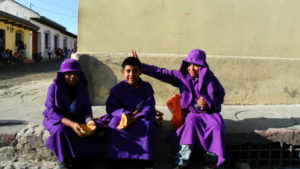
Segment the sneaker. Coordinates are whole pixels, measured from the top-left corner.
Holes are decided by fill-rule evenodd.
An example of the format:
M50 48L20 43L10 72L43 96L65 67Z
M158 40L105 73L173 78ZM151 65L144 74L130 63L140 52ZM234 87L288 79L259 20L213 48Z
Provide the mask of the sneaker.
M71 161L69 162L63 162L57 161L57 163L60 169L71 169L73 167Z
M67 164L63 162L57 161L58 167L61 169L68 169L67 165L65 165Z

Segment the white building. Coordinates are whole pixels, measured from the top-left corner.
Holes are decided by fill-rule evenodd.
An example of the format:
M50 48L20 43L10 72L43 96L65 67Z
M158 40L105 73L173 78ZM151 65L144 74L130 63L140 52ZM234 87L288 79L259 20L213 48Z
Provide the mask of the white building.
M37 32L37 36L38 52L42 53L43 58L48 58L47 52L49 48L51 51L55 51L55 49L59 48L65 50L76 50L77 42L77 36L67 31L66 28L60 25L45 17L41 16L40 18L31 18L31 23L40 27L39 31Z
M49 48L53 51L58 48L65 49L76 50L77 42L77 36L67 31L65 27L49 19L26 7L18 3L13 0L0 0L0 10L13 15L29 21L40 28L36 33L31 31L30 36L30 40L29 44L31 44L26 48L29 50L29 54L28 59L32 59L32 55L35 53L40 53L44 58L48 58L47 51Z

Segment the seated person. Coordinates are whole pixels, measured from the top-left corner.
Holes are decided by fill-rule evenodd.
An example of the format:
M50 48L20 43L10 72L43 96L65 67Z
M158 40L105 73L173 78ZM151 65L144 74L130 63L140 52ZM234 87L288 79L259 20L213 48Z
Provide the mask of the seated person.
M180 103L183 114L185 117L184 123L177 129L174 138L172 139L173 145L177 145L177 152L175 162L175 169L182 169L187 167L189 162L191 153L195 147L199 147L205 151L204 160L205 165L204 169L214 169L220 166L225 161L224 150L225 125L222 117L220 113L225 93L224 89L221 84L210 69L206 61L206 55L204 51L199 49L193 49L182 62L179 70L168 70L164 68L159 68L152 65L142 64L143 73L150 76L179 88L180 94L181 94ZM137 58L136 52L132 51L134 57Z
M99 157L100 153L98 140L95 135L87 136L82 133L80 124L86 124L90 126L96 127L92 115L91 103L90 103L86 78L81 70L79 62L73 59L66 59L61 65L56 77L48 89L48 92L45 104L46 108L42 115L44 115L43 126L49 131L50 135L46 142L46 147L50 149L56 157L58 161L58 165L62 168L66 168L71 167L72 163L76 159L80 158Z
M1 58L4 62L8 62L9 60L8 59L8 55L7 50L3 49L2 50L0 53Z
M35 62L41 63L42 61L42 57L40 51L39 53L35 53L33 56L33 59L34 57Z
M108 140L107 151L107 158L110 159L110 162L116 164L115 159L128 159L143 160L140 162L144 163L144 167L148 167L152 168L154 158L155 128L155 124L153 121L156 115L154 93L151 85L140 78L141 72L141 64L139 60L130 56L124 60L122 64L122 73L124 77L124 80L115 85L111 90L108 98L106 102L106 109L108 114L111 118L107 133ZM121 120L122 112L127 118L127 124L121 129L117 128ZM114 168L118 166L110 166Z

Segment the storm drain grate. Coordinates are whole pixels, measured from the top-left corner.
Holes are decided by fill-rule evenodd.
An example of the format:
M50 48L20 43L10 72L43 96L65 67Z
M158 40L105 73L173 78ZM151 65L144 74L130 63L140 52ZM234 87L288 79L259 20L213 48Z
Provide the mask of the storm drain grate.
M248 163L252 167L258 168L263 166L266 167L270 167L274 166L279 167L286 167L299 166L300 162L299 158L300 146L296 146L278 143L272 143L268 144L258 144L260 145L254 144L234 145L230 145L226 146L226 150L225 154L227 163L226 161L225 166L233 166L237 162L244 162Z

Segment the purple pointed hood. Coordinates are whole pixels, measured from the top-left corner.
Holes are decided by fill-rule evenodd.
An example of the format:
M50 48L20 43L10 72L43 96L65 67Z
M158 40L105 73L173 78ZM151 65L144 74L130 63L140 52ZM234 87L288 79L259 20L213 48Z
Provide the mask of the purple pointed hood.
M187 57L183 60L181 65L180 70L183 74L187 74L187 68L191 63L202 67L202 68L204 67L208 67L208 65L206 61L206 53L202 50L198 49L194 49L192 50L191 50Z
M208 85L204 83L208 83L211 79L213 75L213 74L210 70L208 65L206 61L206 53L202 50L198 49L194 49L192 50L191 50L187 57L183 60L180 68L180 72L183 74L185 81L186 85L188 86L191 84L187 83L190 81L191 77L188 72L187 69L187 68L191 63L199 66L200 67L199 70L198 79L199 81L195 88L197 94L198 95L194 97L198 97L201 95L205 98L209 105L211 101L208 97L204 96L207 94L201 93L202 86ZM182 94L181 105L183 107L187 107L191 104L192 100L192 97L189 97L189 95Z

